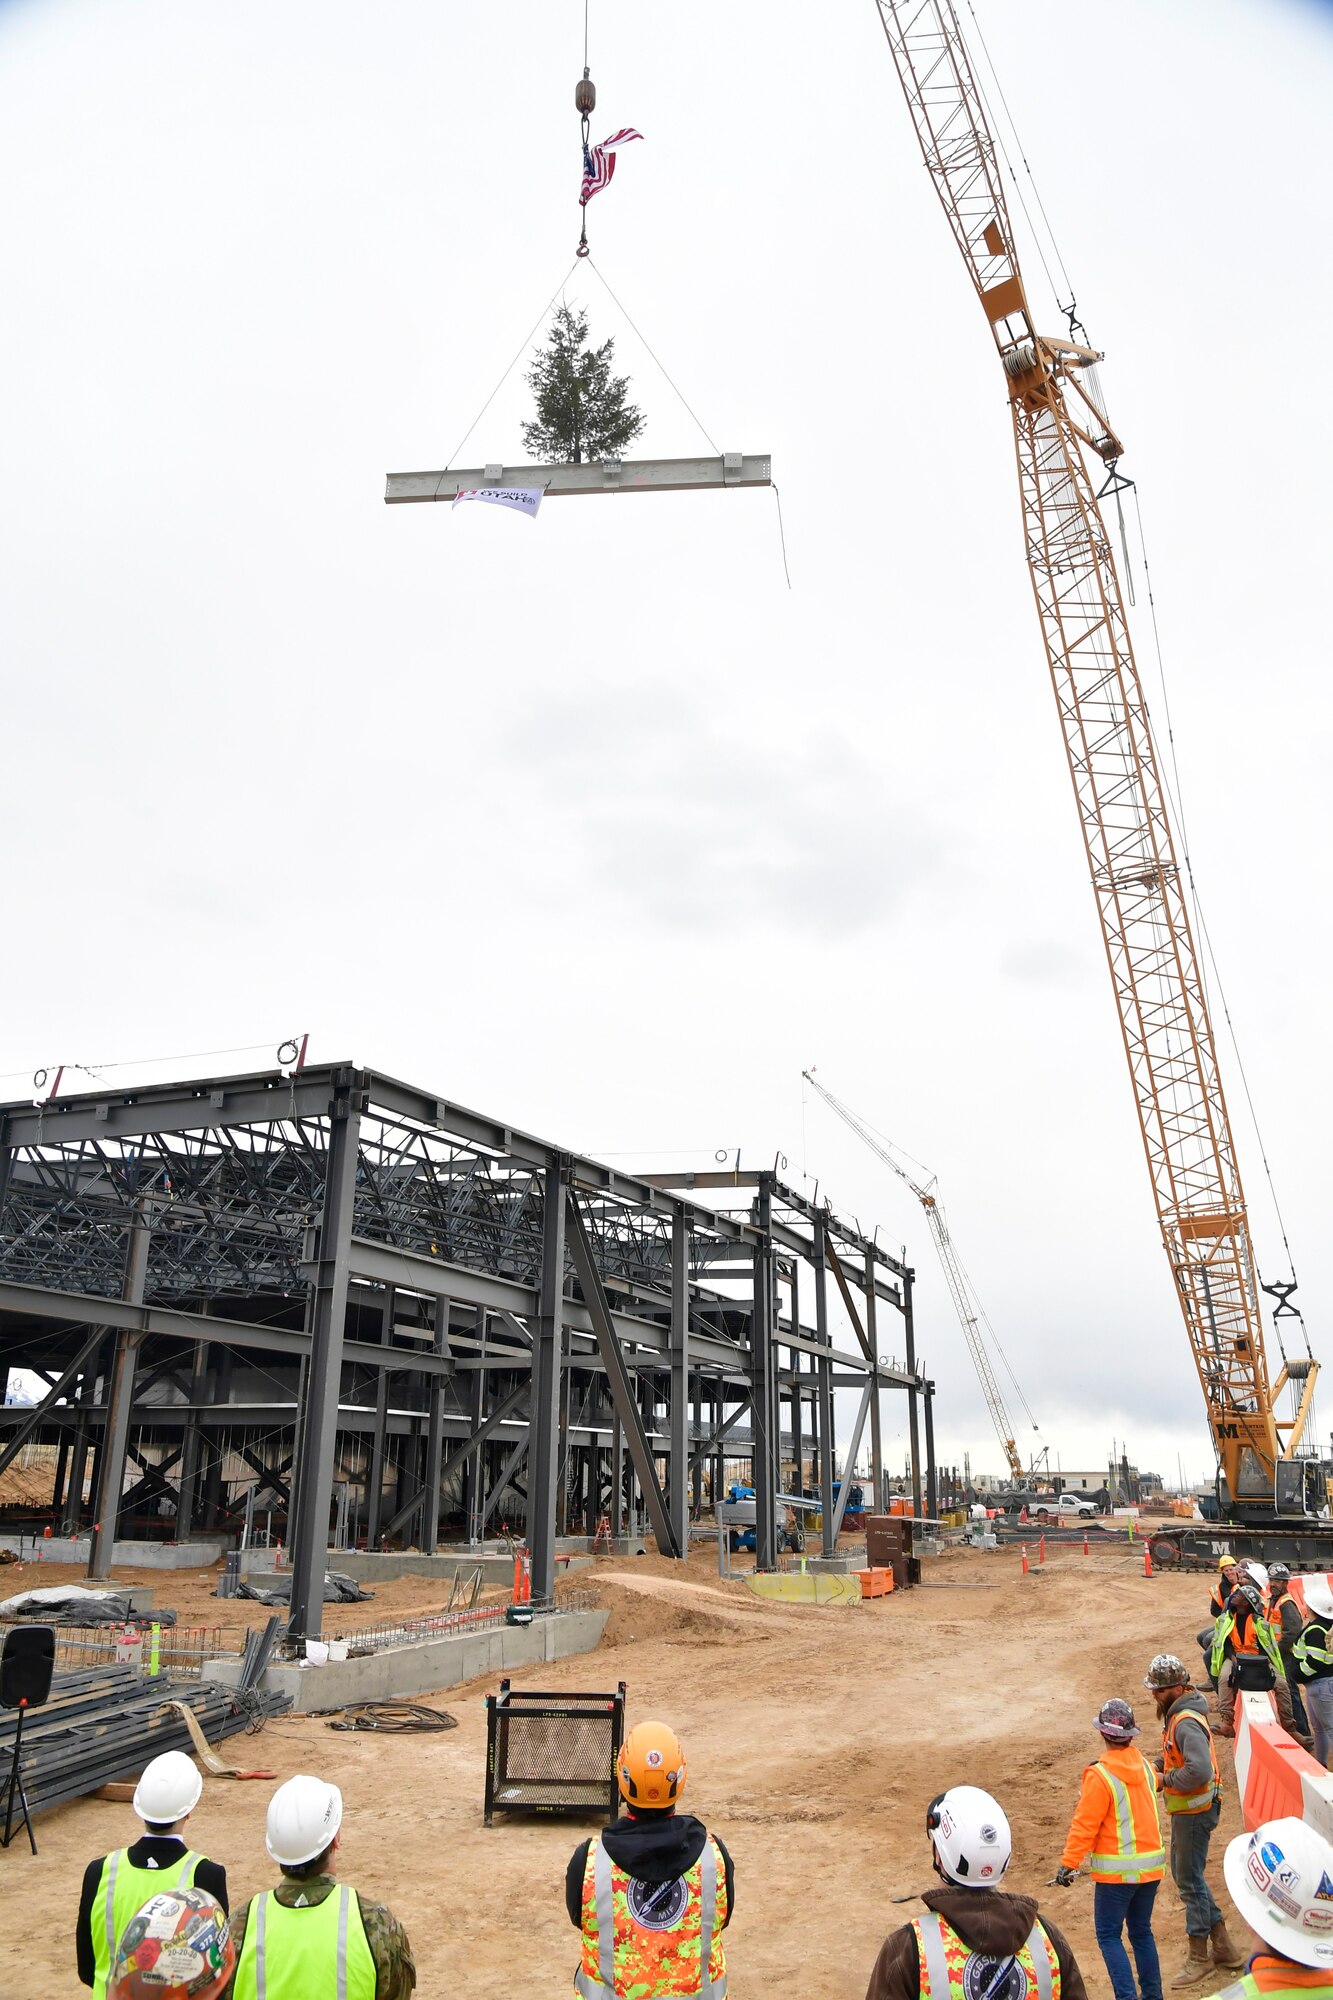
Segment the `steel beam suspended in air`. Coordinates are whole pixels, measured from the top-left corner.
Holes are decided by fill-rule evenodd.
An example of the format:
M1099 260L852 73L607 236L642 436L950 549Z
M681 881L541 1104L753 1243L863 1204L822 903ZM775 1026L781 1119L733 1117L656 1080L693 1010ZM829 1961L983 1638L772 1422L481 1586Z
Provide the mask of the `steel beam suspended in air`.
M385 503L452 502L460 491L497 487L541 490L544 498L601 493L666 491L771 486L771 456L730 452L712 456L672 459L609 460L595 463L490 465L469 469L388 474Z
M576 1273L591 1318L615 1413L621 1422L638 1482L661 1553L676 1557L683 1556L657 1475L650 1445L602 1283L595 1264L579 1204L571 1188L566 1203L567 1238Z

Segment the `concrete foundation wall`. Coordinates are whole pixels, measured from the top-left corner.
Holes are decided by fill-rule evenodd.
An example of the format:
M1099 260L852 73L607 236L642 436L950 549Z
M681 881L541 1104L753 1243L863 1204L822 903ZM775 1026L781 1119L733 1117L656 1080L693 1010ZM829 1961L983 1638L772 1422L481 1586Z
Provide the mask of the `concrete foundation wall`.
M483 1675L504 1673L596 1649L610 1612L595 1610L540 1616L527 1626L502 1625L415 1642L356 1659L315 1666L282 1664L267 1669L264 1687L292 1696L296 1711L303 1713L358 1701L413 1697ZM239 1683L241 1663L235 1658L205 1664L204 1677L231 1687Z
M480 1568L484 1586L512 1582L514 1555L493 1545L476 1552L460 1546L428 1554L415 1551L328 1550L325 1568L346 1574L361 1582L421 1576L451 1581L456 1571L468 1575ZM592 1543L586 1537L564 1537L556 1542L557 1555L569 1555L572 1562L558 1565L562 1571L574 1566L574 1559L587 1553ZM242 1557L242 1570L248 1575L251 1568L271 1569L271 1550L255 1550ZM644 1553L642 1541L621 1539L614 1546L618 1554Z
M207 1567L220 1560L225 1546L219 1541L193 1541L185 1543L127 1540L113 1543L112 1560L114 1566L160 1569L164 1570ZM0 1545L19 1554L25 1562L77 1565L86 1571L90 1552L90 1538L80 1539L0 1536Z

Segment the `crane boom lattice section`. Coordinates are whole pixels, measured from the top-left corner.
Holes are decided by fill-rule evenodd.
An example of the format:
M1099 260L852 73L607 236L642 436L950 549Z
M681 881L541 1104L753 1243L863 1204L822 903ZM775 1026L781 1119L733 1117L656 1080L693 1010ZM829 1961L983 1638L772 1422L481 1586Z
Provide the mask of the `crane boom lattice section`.
M1113 465L1121 449L1107 422L1093 368L1100 356L1067 340L1040 337L1031 322L989 124L951 0L876 0L926 165L989 321L1007 378L1016 444L1026 549L1161 1229L1218 1452L1233 1500L1274 1500L1278 1461L1293 1454L1302 1419L1280 1424L1275 1418L1246 1206L1219 1070L1202 973L1115 565L1086 451Z

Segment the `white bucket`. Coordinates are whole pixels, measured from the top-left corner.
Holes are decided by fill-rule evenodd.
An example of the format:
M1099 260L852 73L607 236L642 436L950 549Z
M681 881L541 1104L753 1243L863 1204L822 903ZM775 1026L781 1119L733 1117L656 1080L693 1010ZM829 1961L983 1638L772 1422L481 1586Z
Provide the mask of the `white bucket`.
M349 1653L349 1641L328 1641L327 1655L329 1662L338 1662L347 1660Z
M329 1645L322 1641L307 1639L305 1643L306 1658L308 1663L314 1665L322 1665L327 1662L329 1655Z

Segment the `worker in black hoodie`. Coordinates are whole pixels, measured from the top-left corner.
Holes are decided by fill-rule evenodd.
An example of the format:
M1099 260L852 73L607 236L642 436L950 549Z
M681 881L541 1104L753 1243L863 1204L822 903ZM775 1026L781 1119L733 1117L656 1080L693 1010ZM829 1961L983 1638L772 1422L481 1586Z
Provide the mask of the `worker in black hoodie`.
M676 1735L663 1723L645 1721L629 1732L618 1755L615 1774L628 1814L576 1848L566 1871L566 1902L570 1920L582 1933L582 1955L573 1985L583 2000L615 2000L632 1991L636 1996L710 1994L719 1986L725 1991L726 1967L721 1934L730 1920L734 1904L733 1863L724 1845L696 1818L676 1813L686 1776L685 1756Z
M961 1784L937 1796L928 1807L926 1823L934 1868L942 1884L922 1896L927 1913L892 1933L879 1950L867 1991L867 2000L951 2000L951 1996L982 1994L992 2000L1087 2000L1084 1981L1068 1943L1055 1926L1039 1916L1034 1898L1002 1892L1000 1885L1012 1857L1012 1839L1006 1815L992 1796L976 1787Z

